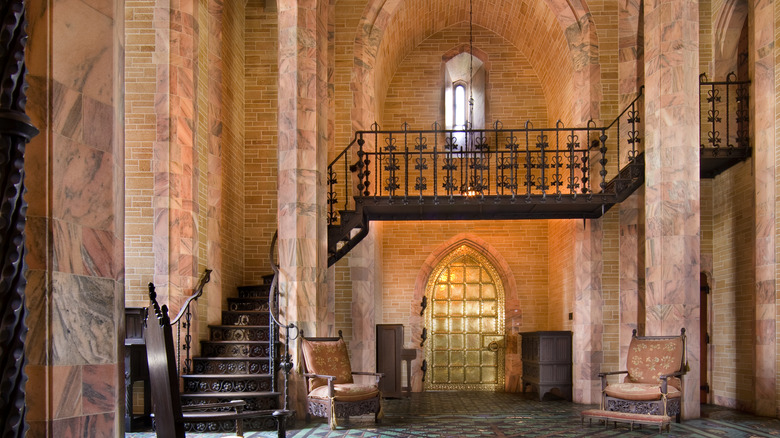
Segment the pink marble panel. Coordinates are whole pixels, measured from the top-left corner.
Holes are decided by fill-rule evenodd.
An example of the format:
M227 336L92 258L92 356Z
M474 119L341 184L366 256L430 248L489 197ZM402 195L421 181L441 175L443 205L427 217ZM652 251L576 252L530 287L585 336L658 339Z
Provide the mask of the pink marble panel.
M117 379L117 364L108 364L106 365L85 365L82 370L82 380L83 388L82 392L83 412L86 415L115 411L118 392L116 387Z
M83 123L86 128L83 134L83 142L87 145L105 152L112 152L114 147L113 138L113 130L102 128L95 129L95 127L108 127L113 126L113 107L85 96L83 99Z
M53 204L54 214L64 220L95 228L110 230L113 226L113 191L112 187L114 170L111 155L100 151L77 144L67 138L55 135L53 141L55 149L54 154L54 165L53 185L54 189Z
M52 366L51 370L53 418L67 418L82 415L82 367L77 365L75 366Z
M54 132L72 140L80 141L82 137L83 123L82 119L83 115L83 99L81 93L58 82L52 83L52 109L51 107L52 127Z
M52 308L56 310L52 313L51 330L51 360L53 364L88 364L111 363L117 360L117 352L115 322L114 284L113 280L65 274L54 272L52 276Z
M113 104L113 44L114 28L112 20L86 4L81 0L57 0L55 11L57 19L52 21L53 25L52 52L58 55L52 65L53 79L72 89L79 91L99 101L109 104ZM78 32L72 31L79 28Z

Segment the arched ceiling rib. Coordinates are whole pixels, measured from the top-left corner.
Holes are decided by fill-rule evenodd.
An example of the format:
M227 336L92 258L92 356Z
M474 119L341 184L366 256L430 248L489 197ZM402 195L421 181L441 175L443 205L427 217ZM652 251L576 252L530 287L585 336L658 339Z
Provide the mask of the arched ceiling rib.
M522 51L536 71L548 100L551 104L551 110L556 111L554 102L571 101L568 95L572 88L572 62L566 37L566 29L577 22L576 14L584 14L586 10L579 1L574 3L579 7L574 7L571 2L556 0L473 0L473 21L475 25L483 27L501 36ZM397 66L422 41L443 29L469 20L469 0L402 0L388 2L383 6L395 9L385 11L391 14L383 33L376 60L376 95L381 103ZM480 42L475 40L474 47L479 47Z

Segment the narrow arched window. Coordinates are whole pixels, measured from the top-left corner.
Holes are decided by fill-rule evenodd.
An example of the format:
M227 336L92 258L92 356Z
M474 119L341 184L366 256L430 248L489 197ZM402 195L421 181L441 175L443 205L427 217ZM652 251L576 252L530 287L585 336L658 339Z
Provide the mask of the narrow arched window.
M466 88L464 84L455 84L454 91L453 107L454 119L452 124L455 129L462 129L466 128L467 114L467 101Z
M482 61L477 57L466 52L462 52L445 62L445 85L444 89L445 105L445 125L447 130L453 130L452 136L457 145L456 150L463 150L466 143L466 135L464 131L468 128L479 129L485 128L485 69Z

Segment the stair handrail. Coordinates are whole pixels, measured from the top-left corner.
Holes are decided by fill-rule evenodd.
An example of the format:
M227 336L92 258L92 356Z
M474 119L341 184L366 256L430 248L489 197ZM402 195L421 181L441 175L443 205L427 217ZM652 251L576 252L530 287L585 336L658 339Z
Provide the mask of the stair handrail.
M329 211L327 220L329 224L335 222L337 217L336 211L334 210L336 206L336 195L334 188L337 182L337 178L336 174L333 170L338 161L344 158L345 162L344 168L345 172L344 176L345 180L344 209L348 209L350 196L349 195L349 171L350 167L347 160L348 160L347 153L358 140L357 133L352 140L330 163L327 168L328 174L327 178L328 188L328 197Z
M283 357L279 364L280 369L284 372L283 399L282 410L280 411L282 416L288 417L293 414L289 409L288 395L289 391L289 374L293 366L292 357L289 351L289 347L290 341L297 339L299 335L299 329L292 323L282 324L274 313L275 307L278 313L278 305L276 298L278 294L278 286L279 266L274 260L274 252L278 236L278 229L274 233L269 250L269 261L274 274L272 280L269 290L269 296L268 300L269 306L269 357L272 362L269 368L272 378L272 388L276 389L276 372L273 362L276 358L275 341L278 337L277 327L285 329L285 340L282 346L285 352ZM291 338L289 333L292 328L296 330L295 336Z
M171 326L176 325L177 329L177 343L180 347L177 350L177 370L181 370L182 375L189 374L191 371L192 360L190 356L192 339L191 335L192 313L190 309L191 303L195 301L202 296L204 286L210 281L211 269L205 269L192 295L190 295L181 307L175 318L171 322ZM181 366L181 359L182 349L186 355L183 369ZM184 343L181 342L181 330L183 326L186 331L184 338ZM186 321L180 321L183 316ZM149 287L153 287L152 282Z
M186 300L174 319L171 322L172 325L178 323L182 317L189 308L191 302L197 300L203 293L203 289L206 283L210 282L211 269L205 269L204 272L195 288L194 293Z

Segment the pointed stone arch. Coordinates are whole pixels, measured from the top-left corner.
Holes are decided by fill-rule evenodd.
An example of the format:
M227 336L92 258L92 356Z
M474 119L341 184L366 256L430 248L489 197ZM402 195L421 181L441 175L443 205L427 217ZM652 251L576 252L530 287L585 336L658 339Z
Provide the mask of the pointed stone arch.
M431 252L421 267L415 282L413 299L410 305L409 324L412 343L417 347L422 341L421 336L423 325L423 315L420 304L425 293L428 280L442 260L459 247L466 245L485 257L490 264L496 269L498 276L504 287L505 301L505 309L520 309L520 304L514 275L505 259L496 248L480 237L471 233L461 233L444 242ZM419 354L412 364L412 386L414 391L420 391L422 387L422 373L421 368L423 357Z

